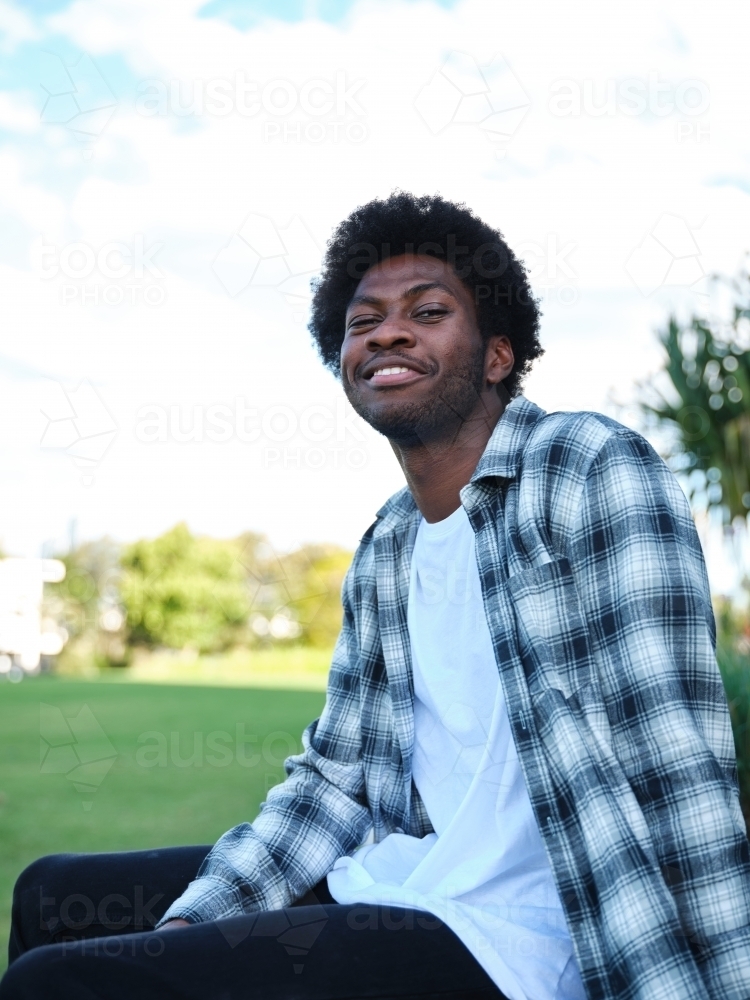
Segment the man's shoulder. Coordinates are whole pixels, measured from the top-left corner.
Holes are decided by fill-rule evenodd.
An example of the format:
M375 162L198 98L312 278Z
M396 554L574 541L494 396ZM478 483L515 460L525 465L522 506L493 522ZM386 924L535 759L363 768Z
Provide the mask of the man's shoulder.
M376 575L375 560L375 543L378 536L393 535L396 539L396 545L401 546L405 543L411 531L416 529L421 516L411 493L406 485L390 497L377 512L375 519L363 534L358 545L345 582L345 589L348 597L355 602L359 599L356 592L359 586L374 583Z
M357 602L357 589L365 581L373 582L375 578L375 568L373 544L373 536L380 519L379 515L370 525L362 536L356 549L344 582L344 592L350 601ZM403 490L393 495L392 500L399 496Z
M519 462L517 475L519 520L528 520L540 514L562 531L571 530L586 497L602 522L610 521L620 516L624 510L647 512L669 511L669 524L679 524L692 535L693 525L689 504L676 478L648 441L636 431L603 414L589 411L547 413L538 420L529 435Z
M650 444L636 431L606 415L593 411L557 411L543 414L535 423L526 440L520 459L521 476L540 475L572 478L585 477L593 462L608 448L622 462L640 462L646 457L657 457Z
M535 424L528 437L524 451L524 459L540 458L552 448L565 448L587 453L595 454L600 451L603 445L615 438L633 438L644 440L637 432L610 417L595 411L581 410L577 411L556 411L545 413Z
M377 512L374 520L362 537L359 548L365 550L371 548L376 537L392 530L402 530L411 522L417 523L420 515L414 499L408 486L404 486L389 497Z

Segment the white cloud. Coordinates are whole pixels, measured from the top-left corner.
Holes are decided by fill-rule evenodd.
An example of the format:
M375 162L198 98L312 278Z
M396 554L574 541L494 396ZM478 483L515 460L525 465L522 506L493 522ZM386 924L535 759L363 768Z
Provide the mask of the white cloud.
M25 12L12 3L0 2L0 52L11 54L19 43L38 38L40 33L35 27L32 21Z
M39 124L39 113L25 101L4 92L0 92L0 128L6 129L10 131L28 134L35 132Z

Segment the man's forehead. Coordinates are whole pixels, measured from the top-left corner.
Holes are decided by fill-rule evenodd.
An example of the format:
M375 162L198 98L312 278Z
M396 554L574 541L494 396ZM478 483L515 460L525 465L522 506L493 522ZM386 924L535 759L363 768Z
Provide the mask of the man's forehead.
M455 296L461 283L455 272L442 261L428 256L412 257L403 256L395 258L389 258L368 270L359 283L349 306L374 297L409 297L431 287L440 288Z

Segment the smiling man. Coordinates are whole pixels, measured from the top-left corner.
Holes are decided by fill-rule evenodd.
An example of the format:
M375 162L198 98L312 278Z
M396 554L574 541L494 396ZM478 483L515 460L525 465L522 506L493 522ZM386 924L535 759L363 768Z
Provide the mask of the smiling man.
M88 858L44 858L20 877L16 892L10 971L0 988L0 997L217 998L506 997L510 1000L746 1000L750 995L750 858L738 797L731 728L714 652L714 625L701 550L684 495L643 438L597 413L545 413L520 394L523 377L539 354L538 313L523 270L501 236L461 205L397 193L356 210L335 232L316 291L311 328L324 362L338 373L353 408L390 441L408 485L387 502L363 537L343 588L344 623L332 663L325 710L304 734L304 752L287 762L287 781L272 789L259 817L228 832L214 847ZM65 943L57 910L67 891L89 902L97 915L139 883L153 893L159 933L129 934L90 919L82 941Z

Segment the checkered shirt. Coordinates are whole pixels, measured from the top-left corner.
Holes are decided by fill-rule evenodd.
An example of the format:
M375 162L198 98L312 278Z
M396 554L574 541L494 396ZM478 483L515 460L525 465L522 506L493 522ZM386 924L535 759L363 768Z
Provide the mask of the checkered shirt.
M521 766L564 909L589 1000L750 1000L750 854L739 803L731 724L714 650L715 629L702 553L686 499L668 469L642 437L599 413L546 413L520 396L506 408L461 499L475 533L484 606ZM287 780L271 790L257 820L230 829L210 852L197 877L164 917L203 921L289 905L328 873L338 857L351 853L373 828L376 842L394 831L423 837L432 828L412 779L414 733L413 688L407 620L411 554L421 514L406 488L389 500L362 539L343 587L344 624L333 656L325 709L303 734L303 753L286 761Z

